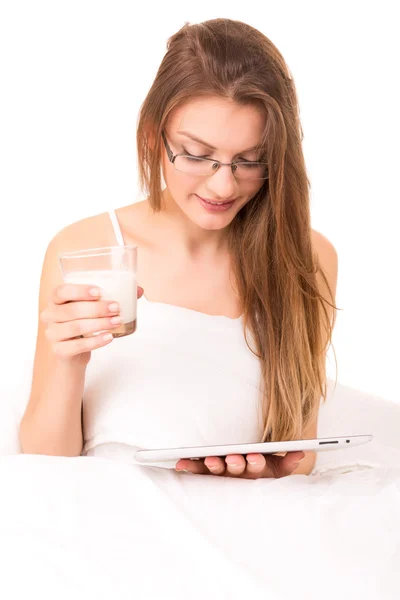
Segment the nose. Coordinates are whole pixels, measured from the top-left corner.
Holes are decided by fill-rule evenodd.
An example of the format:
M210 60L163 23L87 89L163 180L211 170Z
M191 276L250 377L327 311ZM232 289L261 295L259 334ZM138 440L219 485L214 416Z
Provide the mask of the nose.
M233 174L230 166L220 166L214 174L207 179L207 189L210 190L212 197L216 199L231 199L235 198L238 186L238 183Z

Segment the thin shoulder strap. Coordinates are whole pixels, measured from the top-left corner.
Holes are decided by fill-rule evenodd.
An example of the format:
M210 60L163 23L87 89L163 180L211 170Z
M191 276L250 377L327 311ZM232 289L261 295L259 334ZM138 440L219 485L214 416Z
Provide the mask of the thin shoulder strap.
M115 235L118 245L124 245L124 241L122 233L121 228L118 221L115 210L111 210L110 209L109 214L114 231Z

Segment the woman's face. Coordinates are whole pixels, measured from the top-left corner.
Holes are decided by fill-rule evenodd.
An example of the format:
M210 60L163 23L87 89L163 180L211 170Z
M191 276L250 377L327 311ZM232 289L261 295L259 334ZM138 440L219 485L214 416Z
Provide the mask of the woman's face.
M166 138L173 154L187 153L194 156L211 158L227 164L235 160L257 161L261 159L256 150L252 149L260 143L265 124L265 118L261 111L254 106L241 106L231 101L216 97L208 97L193 100L172 112L165 127ZM235 178L230 167L223 166L209 176L200 176L177 171L168 158L165 148L163 148L162 157L163 174L169 194L187 217L194 223L207 230L219 230L229 225L239 211L255 195L266 181L261 179L241 180ZM218 206L206 204L205 200L220 204ZM202 141L197 141L192 138L197 138ZM223 206L226 201L231 202Z

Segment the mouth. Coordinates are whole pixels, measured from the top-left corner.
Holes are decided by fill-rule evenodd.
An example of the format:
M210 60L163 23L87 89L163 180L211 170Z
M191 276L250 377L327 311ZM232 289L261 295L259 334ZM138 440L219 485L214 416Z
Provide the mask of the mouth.
M203 198L196 194L196 196L200 202L203 207L210 212L219 212L227 210L235 203L236 199L221 202Z

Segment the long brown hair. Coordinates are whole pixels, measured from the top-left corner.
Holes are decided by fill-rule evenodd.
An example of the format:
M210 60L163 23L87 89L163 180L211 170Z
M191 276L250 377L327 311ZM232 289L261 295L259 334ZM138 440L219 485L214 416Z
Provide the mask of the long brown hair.
M264 156L269 165L269 177L259 191L241 210L230 224L228 232L234 279L243 307L245 337L247 345L261 361L262 379L262 400L260 407L263 433L261 441L299 439L307 426L317 417L321 397L325 400L327 395L325 353L332 338L335 316L331 324L323 300L336 309L332 292L311 245L309 183L302 148L303 132L300 121L296 90L289 70L280 52L265 35L243 22L220 18L197 24L186 24L168 40L167 51L140 111L137 133L137 149L140 184L148 195L153 211L162 211L161 160L161 135L171 111L196 97L214 95L232 100L241 105L254 104L262 108L266 116L266 124L262 142ZM319 269L329 290L331 302L319 294L316 277ZM249 342L248 329L252 334Z

